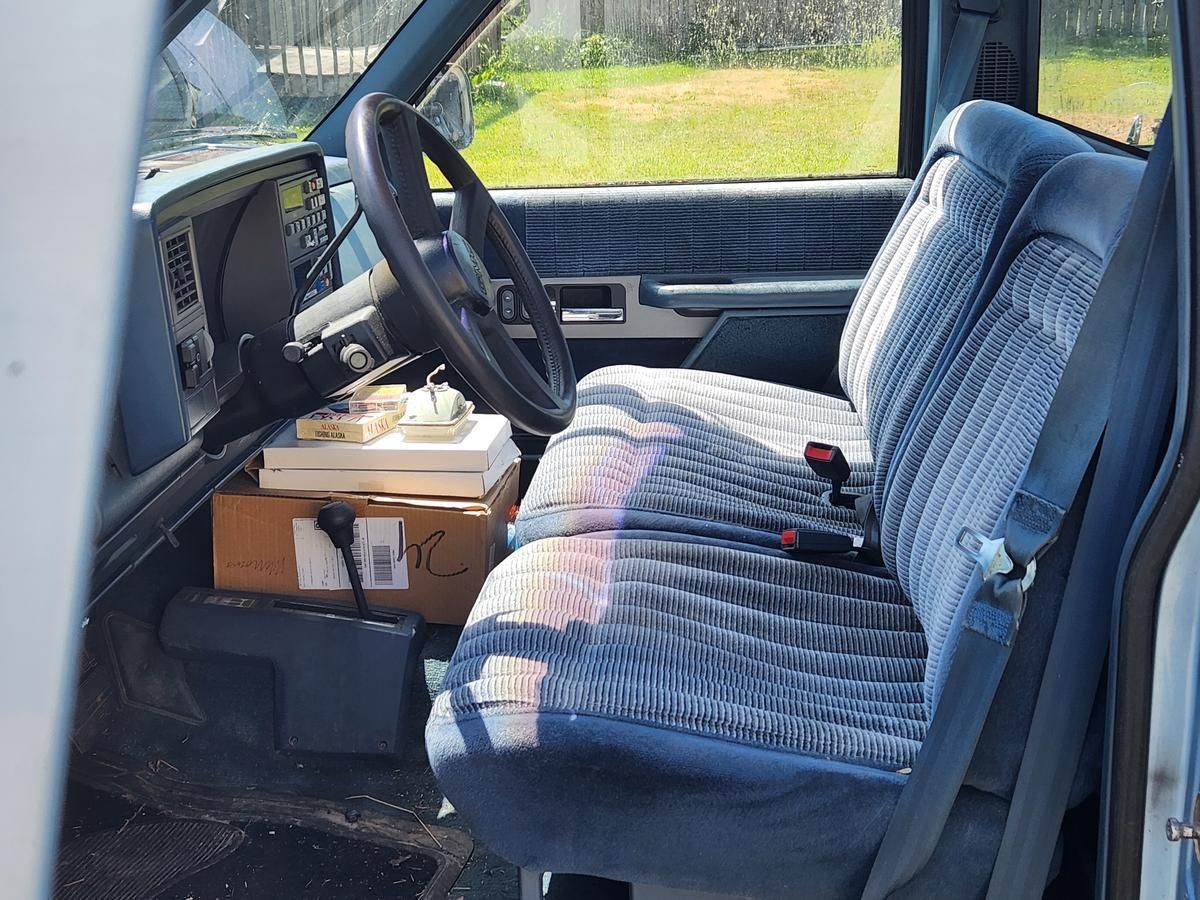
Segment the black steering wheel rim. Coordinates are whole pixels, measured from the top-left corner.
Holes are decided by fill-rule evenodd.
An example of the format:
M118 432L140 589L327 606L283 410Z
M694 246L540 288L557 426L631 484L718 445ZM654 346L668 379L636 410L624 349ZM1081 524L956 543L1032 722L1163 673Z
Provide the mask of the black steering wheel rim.
M508 221L474 171L453 146L413 106L385 93L370 93L357 102L348 120L346 135L348 163L362 209L390 269L450 362L490 405L529 433L548 435L563 430L572 420L576 405L576 378L563 332L540 277ZM546 372L544 377L517 348L494 309L494 295L482 257L486 241L490 241L513 279L513 286L529 314ZM449 230L442 227L422 157L426 154L448 179L455 195Z

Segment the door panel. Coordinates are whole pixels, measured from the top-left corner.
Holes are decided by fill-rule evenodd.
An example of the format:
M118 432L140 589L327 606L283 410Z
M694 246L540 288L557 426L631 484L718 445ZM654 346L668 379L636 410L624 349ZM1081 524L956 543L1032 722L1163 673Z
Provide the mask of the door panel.
M672 276L865 271L891 226L911 184L907 179L876 178L766 183L600 187L495 192L503 209L518 226L534 263L543 277L634 275Z
M673 338L694 340L703 336L712 324L713 315L683 316L673 310L645 304L641 297L641 279L636 276L565 277L557 278L542 276L552 300L558 308L565 336L570 340L622 340L660 338ZM608 294L596 307L590 304L582 308L572 303L569 292L573 290L587 297L587 288L599 288ZM515 338L534 338L532 326L519 321L507 327ZM505 289L512 283L505 279L498 279L494 285L499 296L503 319ZM613 319L600 318L601 314L613 314ZM521 309L521 320L528 321ZM589 313L596 314L589 320Z
M599 366L633 362L674 366L691 350L685 365L722 370L819 389L828 386L842 321L862 278L889 231L912 182L898 177L717 185L668 185L506 190L493 192L556 300L564 288L603 287L623 312L591 321L577 309L560 309L568 339L590 343L585 363L577 366L581 375ZM381 258L364 219L340 251L344 277L348 280ZM353 189L343 162L329 160L334 204L339 227L353 209ZM484 256L499 294L509 283L499 259L490 250ZM520 341L532 340L533 330L517 316L509 330ZM438 200L448 222L449 195ZM709 345L697 351L697 343L711 334Z
M683 363L683 367L724 373L794 385L829 393L841 393L837 375L839 343L846 316L846 309L734 310L723 313L701 341L697 343Z
M667 185L497 191L499 202L518 230L538 271L552 284L614 283L624 287L626 311L622 322L569 323L570 310L560 310L568 338L606 340L613 346L590 362L608 365L632 361L630 342L663 337L696 340L711 332L723 311L740 311L737 327L722 322L720 346L726 351L692 355L689 366L728 369L725 361L737 360L740 374L817 388L825 386L836 357L836 334L863 277L888 232L911 184L903 178L879 178L719 185ZM815 313L811 318L795 316L787 321L786 333L809 351L806 366L791 365L784 344L771 343L772 354L759 354L755 341L743 343L742 339L771 331L744 320L758 312L775 310ZM514 337L533 338L528 325L513 326ZM812 370L825 362L818 376Z

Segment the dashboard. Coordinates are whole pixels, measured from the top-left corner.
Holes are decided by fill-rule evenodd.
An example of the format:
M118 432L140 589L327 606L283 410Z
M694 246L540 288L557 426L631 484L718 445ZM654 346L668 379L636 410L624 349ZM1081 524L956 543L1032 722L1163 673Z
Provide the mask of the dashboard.
M203 148L143 162L133 202L133 257L115 416L97 514L98 550L94 569L93 595L116 581L170 533L226 477L255 452L269 432L252 434L229 445L218 458L202 452L201 432L243 383L240 348L244 340L342 286L341 266L335 254L315 276L303 298L297 298L336 230L324 158L318 144L293 143L250 149Z
M292 313L293 297L333 234L324 160L314 144L293 144L240 152L171 171L153 171L139 181L135 201L134 270L118 396L124 455L130 474L138 474L186 445L218 411L223 400L237 389L241 375L238 348L244 335L254 335ZM310 302L341 285L336 257L320 274L302 302Z

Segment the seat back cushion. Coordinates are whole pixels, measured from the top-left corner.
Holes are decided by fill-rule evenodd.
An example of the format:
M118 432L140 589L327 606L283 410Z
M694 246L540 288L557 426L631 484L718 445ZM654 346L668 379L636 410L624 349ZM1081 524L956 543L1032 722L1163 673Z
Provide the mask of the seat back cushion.
M973 101L953 110L937 134L898 219L875 260L852 307L842 337L839 366L842 385L864 423L875 462L877 502L899 439L965 307L977 296L979 286L1015 216L1039 178L1060 158L1091 150L1086 143L1063 128L1007 106L987 101Z
M978 567L957 547L957 536L964 527L989 536L999 533L1005 510L1029 461L1049 405L1107 261L1125 223L1144 165L1136 161L1090 153L1063 160L1043 178L1018 217L979 296L971 325L941 380L929 391L896 464L880 520L885 563L894 572L920 618L928 643L925 701L933 712L952 657L961 612L978 581Z

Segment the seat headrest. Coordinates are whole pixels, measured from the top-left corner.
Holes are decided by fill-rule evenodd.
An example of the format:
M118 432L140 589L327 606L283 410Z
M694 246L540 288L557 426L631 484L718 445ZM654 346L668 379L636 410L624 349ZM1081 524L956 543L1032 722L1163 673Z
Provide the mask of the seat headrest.
M1078 153L1090 151L1090 146L1080 138L1057 124L1036 118L1027 113L1004 104L983 100L969 101L954 109L945 120L932 141L928 158L933 158L948 152L960 154L1003 184L1011 183L1024 169L1045 167L1047 161Z
M1145 161L1097 153L1089 153L1066 158L1054 165L1036 187L1014 225L1014 235L1053 234L1074 241L1102 260L1107 259L1124 228L1145 167Z

